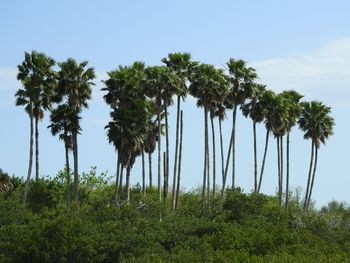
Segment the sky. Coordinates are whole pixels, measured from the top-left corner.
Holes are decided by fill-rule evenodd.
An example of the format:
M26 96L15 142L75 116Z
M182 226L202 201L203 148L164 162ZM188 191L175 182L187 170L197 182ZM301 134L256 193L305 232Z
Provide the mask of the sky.
M47 1L42 0L24 1L15 0L0 2L0 168L18 176L26 176L29 151L29 119L23 108L15 107L15 93L22 85L16 80L17 66L24 60L24 52L34 50L45 53L60 62L72 57L79 61L88 60L90 66L94 67L97 74L89 108L82 115L82 134L79 138L79 172L88 171L91 166L97 166L98 172L108 171L109 176L114 176L116 155L113 146L108 144L104 127L109 119L109 110L103 101L101 89L108 72L120 65L129 65L135 61L143 61L148 65L161 64L160 59L172 52L190 52L194 60L223 67L230 57L245 59L250 66L256 67L260 83L277 92L293 89L304 95L304 100L320 100L332 108L332 115L335 119L334 134L320 150L313 197L319 207L334 199L340 201L350 202L349 186L350 182L347 151L350 147L348 113L350 109L350 30L349 1L253 0L248 1L218 0L191 0L106 1L75 0ZM184 106L184 134L182 187L188 191L201 185L203 160L203 111L197 108L193 98L188 98ZM247 192L253 189L253 143L252 122L239 114L237 121L237 184ZM49 123L49 112L40 124L40 172L41 176L54 175L64 167L64 144L51 134L47 127ZM296 126L291 133L291 186L305 188L309 164L311 142L303 139L303 135ZM262 189L266 194L274 194L277 186L277 162L275 141L271 138ZM170 130L170 169L172 178L172 169L175 135L175 107L171 107L169 120ZM265 129L263 125L258 126L258 163L260 168L264 145ZM233 114L229 113L223 125L226 155ZM132 172L132 184L140 182L141 162L137 159ZM216 166L220 167L219 152Z

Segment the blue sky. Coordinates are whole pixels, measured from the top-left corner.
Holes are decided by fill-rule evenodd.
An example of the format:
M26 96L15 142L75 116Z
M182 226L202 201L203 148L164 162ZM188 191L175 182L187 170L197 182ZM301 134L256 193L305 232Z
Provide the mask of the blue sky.
M88 60L98 74L90 107L83 115L83 132L80 138L80 171L87 171L91 165L96 165L99 171L106 171L112 176L115 169L115 156L113 147L107 143L104 127L108 120L108 109L102 100L101 81L106 78L106 71L140 60L150 65L160 64L160 59L171 52L182 51L191 52L194 59L221 67L231 57L244 59L257 69L261 82L276 91L295 89L305 95L306 100L321 100L332 108L336 122L335 133L320 151L314 194L318 207L331 200L350 201L348 190L350 179L347 167L349 143L348 136L350 129L348 122L350 84L350 19L348 15L349 1L221 1L164 1L159 0L139 1L34 1L3 1L0 5L0 114L1 127L0 145L1 149L0 168L20 176L26 175L29 138L29 120L23 109L14 106L14 93L20 86L16 79L16 67L23 59L25 51L35 50L44 52L59 61L72 57L78 60ZM202 111L196 108L194 99L189 98L184 106L185 121L183 177L182 184L187 190L200 185L202 172L203 132ZM240 116L237 125L237 181L247 192L253 187L252 123ZM64 166L64 145L49 134L48 114L40 126L41 175L54 174ZM310 142L303 140L302 134L295 128L291 140L291 185L305 187L310 153ZM277 186L275 142L269 148L265 178L262 188L265 193L273 194ZM258 129L258 147L259 161L263 152L264 129L262 125ZM132 176L132 183L140 181L140 164L139 159L135 164ZM171 138L174 138L175 115L173 108L170 113ZM231 119L231 113L224 125L226 143L228 141Z

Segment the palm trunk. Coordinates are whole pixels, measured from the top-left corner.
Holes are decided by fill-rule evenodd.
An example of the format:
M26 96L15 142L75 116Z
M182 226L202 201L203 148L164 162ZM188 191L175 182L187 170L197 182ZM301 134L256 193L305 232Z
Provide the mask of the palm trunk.
M256 123L257 122L253 121L253 129L254 145L254 192L255 192L259 191L256 189L258 189L257 182L257 149L256 132Z
M152 177L153 177L152 174L152 153L150 152L148 153L149 169L149 187L151 191L153 186Z
M78 202L78 194L79 196L78 187L79 180L78 169L78 151L77 138L77 134L75 131L73 134L73 149L74 167L74 198L75 202Z
M166 160L165 158L166 164L166 169L164 172L164 195L166 199L168 195L169 179L169 142L168 123L168 106L166 98L164 101L165 113L165 120L166 138Z
M145 179L146 181L145 170L145 164L144 151L143 146L141 150L142 162L142 192L145 196L146 194L146 183Z
M160 108L161 106L159 100L158 101L157 113L158 123L158 196L160 203L161 201L161 123Z
M225 175L224 166L224 159L223 144L222 127L222 122L220 118L219 119L219 126L220 140L220 144L221 160L221 165L222 179L222 183L224 180L224 173Z
M258 189L258 193L260 192L262 181L263 175L265 164L267 153L268 148L269 134L270 130L268 128L266 132L265 146L263 159L261 168L259 182Z
M115 193L115 200L117 201L118 190L119 186L120 168L121 164L120 162L120 158L118 152L117 153L117 165L116 178Z
M30 142L29 157L29 161L28 168L27 177L24 190L23 197L23 203L26 203L29 189L29 184L31 176L33 159L33 122L33 118L31 113L30 116Z
M216 159L215 142L215 131L213 119L213 116L211 116L211 121L212 137L213 154L213 194L213 199L215 196L216 179Z
M285 211L288 212L289 195L289 159L290 145L290 141L289 143L290 137L288 132L287 137L287 163L286 180L286 192L285 207Z
M303 208L306 209L307 207L307 202L309 194L310 182L311 178L311 174L313 165L314 153L314 142L312 142L311 147L312 148L311 151L311 156L309 170L307 184L306 192L304 202Z
M202 199L204 202L206 190L206 177L207 173L206 168L207 170L207 163L206 165L207 159L207 142L206 138L207 132L206 118L207 112L205 108L204 109L204 143L204 165L203 178L202 195Z
M180 132L180 138L179 155L178 170L177 181L176 194L175 209L179 208L178 207L179 199L180 188L181 170L182 152L183 133L183 112L181 109L181 113Z
M207 196L209 196L210 190L210 159L209 142L209 136L208 119L208 109L206 112L206 139L207 151L206 155L207 161L206 160L207 168L207 177L206 175L207 181Z
M280 189L279 193L280 197L279 196L280 200L280 205L282 205L283 189L283 172L284 168L283 161L283 136L280 136L280 156L281 160L280 163L281 167L280 174Z
M119 179L119 183L117 189L116 197L116 201L117 205L119 203L123 188L123 176L124 166L121 164L120 164L121 166Z
M318 156L318 149L316 145L315 146L315 151L314 162L313 173L311 182L311 186L310 187L308 199L306 208L308 209L309 207L309 203L310 205L311 198L314 182L316 172Z
M236 125L236 121L237 109L237 105L234 106L233 117L233 124L232 131L233 135L232 146L232 188L236 187L235 186L235 152L235 143Z
M127 195L126 198L126 202L129 203L130 201L130 174L131 168L128 164L127 168L126 179L126 191Z
M180 96L178 96L177 99L177 110L176 129L176 137L175 154L174 167L173 182L172 201L172 210L174 210L176 205L176 185L177 167L178 155L179 137L179 127L180 103Z
M70 198L71 200L70 193L70 172L69 155L69 149L67 143L65 143L65 149L66 167L66 199L66 203L67 207L70 207Z
M35 178L37 182L39 178L39 138L38 121L38 117L35 117L35 153L36 169L36 173Z
M163 189L163 195L164 203L168 202L167 201L167 193L166 186L167 188L166 184L167 186L166 177L166 168L167 170L166 163L166 152L163 152L163 168L164 174Z
M233 129L231 132L231 136L229 146L228 153L226 161L226 165L225 170L221 192L221 202L225 201L224 200L224 195L226 183L228 170L229 163L231 151L233 139L234 133Z
M277 144L276 142L277 147L277 151L278 167L278 202L280 206L281 204L280 192L281 178L281 168L280 159L281 161L280 156L280 144L279 142L280 138L278 135L276 139L277 140Z

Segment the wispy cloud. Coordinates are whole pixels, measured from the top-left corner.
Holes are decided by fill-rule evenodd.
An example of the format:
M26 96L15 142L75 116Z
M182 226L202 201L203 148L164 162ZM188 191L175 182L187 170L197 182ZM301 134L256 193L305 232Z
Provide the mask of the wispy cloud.
M310 100L314 99L323 101L333 107L350 107L349 97L350 95L350 38L344 38L335 40L316 50L307 53L297 54L284 58L278 58L252 62L252 65L257 69L261 82L265 84L270 88L276 91L280 91L290 89L294 89L305 95L306 99Z

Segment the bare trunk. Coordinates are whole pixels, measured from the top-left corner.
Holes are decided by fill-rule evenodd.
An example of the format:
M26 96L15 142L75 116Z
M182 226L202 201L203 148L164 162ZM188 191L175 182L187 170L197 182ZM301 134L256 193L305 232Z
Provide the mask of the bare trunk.
M169 144L168 119L168 106L166 98L164 101L165 113L165 117L166 141L166 154L165 158L166 165L166 169L164 172L164 190L165 191L164 195L166 199L168 196L169 178Z
M221 202L225 201L224 200L224 195L226 183L227 177L228 169L230 158L232 145L234 133L233 129L231 132L231 136L229 146L228 153L226 161L226 165L225 169L224 178L221 191Z
M35 117L35 153L36 169L36 174L35 178L37 182L39 178L39 138L38 121L38 117Z
M237 105L234 106L233 117L233 125L232 130L233 134L232 145L232 188L236 187L235 186L235 176L236 178L235 169L235 144L236 126L236 121L237 109Z
M290 137L288 132L287 137L287 163L286 180L286 192L285 207L285 211L288 212L289 195L289 156L290 146L289 141Z
M312 148L311 151L311 156L309 170L307 184L306 192L304 201L304 205L303 208L305 209L307 208L307 204L309 193L310 186L311 174L313 165L314 153L314 142L312 142L311 147Z
M153 177L152 174L152 153L149 152L148 154L149 168L149 187L151 191L153 186L152 177Z
M177 167L178 155L179 137L179 127L180 103L180 96L178 96L177 99L177 110L176 129L176 139L174 163L173 183L172 196L172 210L174 210L176 205L176 193Z
M205 108L204 111L204 145L204 164L203 179L202 194L202 198L204 202L206 190L206 177L207 173L206 168L207 170L207 163L206 165L207 159L207 145L206 136L207 130L206 121L206 117L207 113Z
M167 188L166 190L167 184L166 179L167 175L166 174L167 167L165 166L167 165L166 162L166 152L163 152L163 168L164 174L163 189L163 195L164 203L168 202L167 201Z
M75 202L78 202L79 189L78 188L79 179L78 170L78 151L77 138L77 134L75 131L73 134L73 149L74 167L74 198Z
M141 150L142 162L142 192L145 196L146 194L146 183L145 179L146 181L145 170L145 164L144 151L143 146Z
M71 201L70 192L70 172L69 155L69 149L67 143L65 143L65 149L66 167L66 199L66 203L67 207L70 207L70 199Z
M219 125L220 141L220 146L221 158L221 162L222 182L224 182L225 171L223 170L225 170L224 165L224 159L223 144L222 127L222 122L220 118L219 119Z
M260 192L262 181L263 175L265 164L267 154L268 146L269 136L269 132L270 132L268 128L266 132L265 146L263 159L261 169L258 188L258 193Z
M280 163L281 167L280 174L280 189L279 193L280 197L279 196L280 200L280 205L282 205L283 189L283 172L284 168L283 161L284 163L283 156L283 136L280 136L280 156L281 160Z
M279 142L280 138L278 135L276 139L277 151L278 167L278 202L280 206L281 204L280 190L281 180L281 168L280 159L281 161L280 156L280 144Z
M126 198L126 202L129 203L130 201L130 175L131 167L129 166L127 166L126 181L126 191L127 195Z
M207 181L207 196L209 196L210 192L210 159L209 142L209 136L208 119L208 109L206 112L206 139L207 151L206 155L207 161L206 160L207 168L207 177L206 175Z
M160 102L158 101L157 113L158 123L158 196L160 203L161 201L161 124L160 107Z
M256 132L256 123L257 122L253 121L253 129L254 151L254 192L256 192L258 191L257 180L257 149Z
M24 190L23 197L23 203L26 203L29 189L29 185L31 176L33 159L33 122L33 118L31 113L30 116L30 142L29 157L29 161L28 168L27 177Z
M121 164L120 163L121 167L120 172L119 181L117 189L116 197L116 201L117 205L119 203L123 188L123 176L124 166Z
M216 159L215 142L215 130L214 125L213 118L211 115L211 121L212 137L213 154L213 194L213 199L215 196L216 179Z
M181 113L180 132L180 139L179 154L178 171L177 179L176 196L175 209L179 208L178 207L179 199L180 188L181 170L182 152L183 133L183 112L181 109Z
M308 209L310 204L312 193L314 182L316 172L318 156L318 150L316 146L316 144L314 148L315 150L314 163L313 172L309 194L306 208Z
M120 158L118 152L117 153L117 165L116 178L115 193L115 200L117 201L118 190L119 186L120 168L121 164L120 162Z

